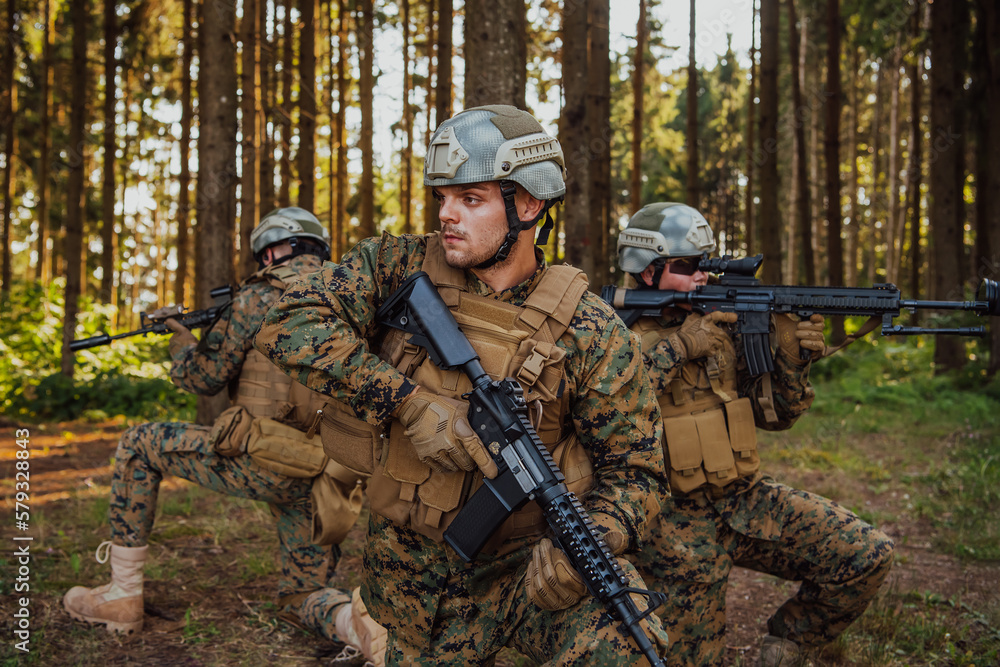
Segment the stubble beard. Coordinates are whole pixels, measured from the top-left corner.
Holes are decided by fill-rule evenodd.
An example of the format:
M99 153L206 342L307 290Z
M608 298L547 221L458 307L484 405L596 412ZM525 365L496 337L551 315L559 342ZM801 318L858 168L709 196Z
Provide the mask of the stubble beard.
M446 263L451 267L463 270L472 270L480 264L493 258L503 242L508 229L498 229L496 235L491 234L485 246L492 249L477 252L469 251L445 250ZM514 255L514 251L520 241L518 236L506 258L485 270L491 271L502 268L511 262ZM468 239L464 232L456 232L462 239ZM457 231L444 228L442 232L449 231L453 234Z

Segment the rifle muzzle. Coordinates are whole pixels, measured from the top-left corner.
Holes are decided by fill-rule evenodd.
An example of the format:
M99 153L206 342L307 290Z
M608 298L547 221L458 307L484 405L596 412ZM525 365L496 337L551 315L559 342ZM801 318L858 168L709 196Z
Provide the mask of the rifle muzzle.
M107 334L101 334L87 338L71 341L69 347L72 352L108 344L112 341L111 337Z

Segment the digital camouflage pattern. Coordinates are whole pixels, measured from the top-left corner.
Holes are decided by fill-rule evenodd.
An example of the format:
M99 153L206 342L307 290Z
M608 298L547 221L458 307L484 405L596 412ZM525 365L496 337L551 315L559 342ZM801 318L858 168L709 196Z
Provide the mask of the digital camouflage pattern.
M154 522L159 484L164 475L174 475L227 495L267 502L276 521L280 545L278 597L294 596L300 602L303 595L329 586L341 554L339 547L319 547L312 542L311 479L290 478L258 466L247 454L229 458L215 453L207 440L211 427L176 422L143 424L128 429L120 440L115 458L109 513L113 542L126 547L146 545ZM199 395L214 395L239 378L246 353L252 349L252 339L265 314L281 293L280 289L260 280L242 285L231 304L198 342L172 348L171 378L178 387ZM304 274L318 269L322 262L313 255L300 255L289 260L287 266ZM330 638L336 638L333 625L314 628ZM323 613L311 611L318 619ZM331 589L331 594L344 594Z
M569 609L555 612L541 611L529 598L523 581L533 540L525 539L502 558L481 559L467 565L454 552L406 529L400 529L378 514L371 514L364 563L365 580L361 596L371 596L383 610L391 609L390 640L386 655L386 665L426 665L462 667L475 664L491 664L490 659L502 646L511 646L541 664L616 667L623 665L648 665L645 659L591 595ZM642 626L661 655L668 641L656 616ZM618 559L634 587L646 588L630 562ZM435 612L429 626L417 628L415 633L409 626L415 619L425 619L428 600ZM645 602L637 599L638 608L645 610Z
M434 665L450 659L466 664L454 651L474 646L478 656L492 655L508 641L530 655L557 657L560 664L573 664L575 652L606 651L616 656L612 664L622 664L620 638L610 639L604 648L579 649L571 633L602 626L603 611L586 600L559 620L527 603L523 578L532 543L504 544L502 557L493 562L487 555L468 566L448 547L374 515L366 544L362 597L374 619L390 629L388 664L399 664L407 651L418 650ZM357 416L373 424L387 424L390 415L415 384L375 354L384 331L374 320L375 312L402 281L422 268L428 236L387 236L362 241L337 264L330 264L286 291L266 317L254 344L295 379L352 407ZM591 513L602 512L621 525L633 548L666 495L658 407L640 365L640 354L629 332L601 300L588 291L558 346L566 351L565 369L572 423L565 426L575 430L594 467L595 489L581 500ZM496 294L469 272L467 290L520 306L539 280L545 264L539 252L540 270L524 283ZM552 622L548 643L505 634L523 627L541 627ZM467 612L483 605L489 609L470 616ZM597 664L587 657L577 664Z
M229 457L216 455L208 441L210 427L184 423L148 423L129 428L123 435L116 451L109 512L113 543L130 547L146 545L152 529L160 481L166 474L179 477L224 494L267 502L276 521L280 545L278 595L282 596L311 591L327 586L339 559L339 546L330 549L313 544L311 540L312 509L310 495L312 480L286 477L258 466L248 455Z
M801 583L798 593L780 607L768 621L768 633L809 647L832 641L866 609L891 568L894 546L888 537L836 503L815 494L796 490L758 473L752 478L737 480L720 491L706 485L684 496L674 495L665 501L635 560L639 573L650 586L667 594L667 603L659 611L671 641L668 657L671 665L722 665L726 624L725 601L729 573L737 565ZM808 381L809 364L777 352L771 379L778 422L767 423L758 400L761 378L750 378L742 363L737 366L738 395L751 397L757 427L775 430L786 429L812 404L814 394ZM654 391L665 392L679 372L678 358L665 338L643 357ZM681 325L680 321L664 322L664 330ZM734 356L739 340L725 350ZM738 363L734 357L719 364Z
M200 342L171 350L172 363L170 375L175 385L187 391L200 395L214 395L228 387L229 383L238 378L244 361L253 344L253 338L266 312L281 295L281 290L264 281L257 280L243 285L236 293L230 306L223 311L218 321L203 333ZM319 269L322 263L319 258L312 255L300 255L289 260L285 266L302 274L311 273Z

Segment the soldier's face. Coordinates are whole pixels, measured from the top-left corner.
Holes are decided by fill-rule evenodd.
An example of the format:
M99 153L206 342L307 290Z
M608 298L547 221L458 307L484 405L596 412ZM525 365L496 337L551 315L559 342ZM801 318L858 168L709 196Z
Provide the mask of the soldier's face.
M439 204L439 217L441 224L441 238L447 262L452 268L469 269L493 257L507 232L508 227L502 198L498 184L494 182L472 184L437 186L431 191Z
M695 272L687 275L688 268L682 271L671 271L671 262L668 262L664 270L661 275L658 288L662 290L672 290L685 292L694 290L698 286L707 284L707 274L701 271L693 271ZM692 259L697 263L699 257L684 259ZM681 260L678 263L685 261Z

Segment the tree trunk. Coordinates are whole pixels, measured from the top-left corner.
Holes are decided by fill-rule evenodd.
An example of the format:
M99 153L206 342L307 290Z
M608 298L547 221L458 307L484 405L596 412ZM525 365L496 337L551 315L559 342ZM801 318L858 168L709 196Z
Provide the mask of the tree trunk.
M242 279L255 273L257 264L253 257L250 238L253 230L260 218L260 163L259 96L260 28L257 2L267 0L243 0L243 14L241 24L242 57L241 84L242 94L240 107L242 148L241 153L240 200L240 219L239 224L240 248L237 278Z
M839 155L840 143L839 139L841 99L840 68L840 23L839 0L827 0L827 78L825 112L825 139L824 143L826 166L827 214L830 284L835 285L844 285L843 254L841 232L842 228L840 166ZM843 317L831 318L833 341L840 342L845 336Z
M436 55L435 124L439 125L451 116L453 107L452 80L452 58L454 46L452 37L454 8L453 0L438 0L438 25L437 30ZM438 228L438 206L429 188L425 188L425 233Z
M118 38L116 7L116 0L104 0L104 78L105 82L103 116L103 150L102 215L101 238L102 244L101 261L102 275L98 299L104 303L112 303L114 288L115 242L114 238L116 185L115 180L116 140L116 111L117 83L116 79L117 63L115 54Z
M374 10L372 0L363 0L359 2L360 10L357 31L360 53L360 69L359 92L361 112L361 131L360 144L362 159L362 178L360 188L360 227L359 232L362 238L375 236L374 202L373 111L373 71Z
M689 61L687 71L688 76L686 90L687 94L686 107L686 204L696 209L700 208L699 162L698 149L698 75L695 56L696 26L695 0L690 0L689 9Z
M491 104L509 104L521 109L526 108L525 89L527 72L526 11L524 0L465 0L465 108ZM586 15L586 2L576 7L582 7Z
M955 130L961 111L960 77L964 74L956 66L956 53L961 47L965 36L958 33L960 20L957 14L962 0L954 0L945 3L937 2L931 4L931 123L930 198L931 266L930 297L936 300L953 300L961 298L962 292L958 252L962 244L962 227L956 224L962 193L961 184L955 176L961 172L962 159L960 153L959 132ZM965 362L961 342L952 337L936 337L934 359L937 373L957 368Z
M198 308L210 305L210 290L215 287L233 283L236 273L233 259L236 198L237 100L236 51L232 36L235 31L235 0L217 0L215 4L201 15L198 88L200 130L198 142L198 225L199 237L197 245L198 283ZM211 423L228 402L224 393L214 401L199 397L198 423Z
M17 100L13 74L14 70L16 31L16 0L9 0L6 22L6 34L11 38L3 40L3 64L0 73L0 116L3 120L5 166L2 185L3 207L2 232L2 272L0 272L0 292L6 294L10 292L12 276L11 231L14 196L14 165L17 152L16 146L15 121Z
M280 164L280 181L277 200L279 207L288 207L291 203L290 187L292 179L292 168L291 145L294 109L292 99L292 83L294 63L294 35L291 14L295 4L294 0L284 0L284 6L282 66L282 94L277 125L280 126L281 155Z
M301 0L300 5L301 16L300 45L299 108L299 132L298 173L299 179L298 206L312 212L315 207L315 134L317 109L316 98L316 75L315 34L316 0Z
M889 145L887 190L889 198L887 211L885 236L886 248L886 282L896 284L898 279L899 259L897 242L900 187L899 170L899 156L900 130L899 114L901 78L900 67L901 52L895 48L890 57L890 119L888 137Z
M858 286L858 260L860 221L860 204L859 200L861 196L858 149L859 139L859 112L860 108L858 84L857 80L860 64L859 48L855 46L852 50L852 61L850 85L850 125L849 129L850 173L847 190L850 194L849 212L850 223L847 229L847 240L845 276L846 285L854 287Z
M976 5L977 11L977 24L984 34L981 62L985 70L983 79L985 106L982 113L986 122L981 126L983 134L979 139L986 157L984 168L976 195L982 200L979 227L989 230L989 261L980 263L976 271L981 278L1000 280L1000 211L1000 129L995 120L1000 112L1000 51L992 41L1000 32L1000 8L989 0L979 0ZM991 326L989 373L994 375L1000 368L1000 327Z
M176 240L177 266L175 278L174 297L175 303L182 304L186 303L190 271L189 267L190 247L189 233L190 225L190 150L193 115L190 74L194 39L192 35L192 0L184 0L182 8L182 47L181 106L181 137L179 149L180 159L178 208L177 209L177 236Z
M609 242L611 235L611 170L610 77L610 0L588 0L588 42L590 46L588 57L588 98L587 111L591 133L588 144L591 152L590 183L590 204L591 234L594 241L593 251L595 255L593 273L588 273L593 285L604 285L610 281L610 266L615 261Z
M337 184L335 201L337 233L333 236L333 259L337 261L348 248L346 204L347 198L347 179L346 110L349 92L349 78L347 66L348 50L349 13L346 0L338 0L338 55L337 70L338 104L334 130L337 149Z
M401 155L401 181L403 232L408 234L413 232L412 225L412 114L410 106L410 91L411 87L410 72L410 0L401 0L403 28L403 88L402 92L403 108L401 122L403 133L403 145Z
M755 164L755 144L754 129L756 125L755 117L757 72L756 61L757 53L756 42L757 0L753 0L752 23L752 42L750 52L749 90L747 98L747 111L746 164L745 170L746 184L744 192L745 237L746 251L747 255L753 255L756 247L755 234L754 199L753 195Z
M87 116L88 95L87 90L87 33L89 20L87 0L72 0L70 6L73 27L70 129L69 137L71 150L68 163L69 171L67 184L66 216L63 255L66 265L65 303L62 348L61 371L63 375L73 378L75 363L74 353L70 351L69 344L75 337L76 322L82 290L83 234L84 201L85 193L85 175L84 171L86 143L84 139Z
M48 246L50 223L49 219L50 193L51 113L54 68L52 54L55 29L55 13L49 0L44 0L44 27L41 86L40 97L42 104L40 111L39 168L36 182L39 195L36 212L37 232L35 277L38 282L51 278L51 264Z
M326 28L323 39L327 49L328 78L326 86L326 96L327 126L331 129L327 135L327 145L329 156L327 179L328 183L328 215L327 224L331 242L331 252L337 243L338 228L336 204L337 171L336 144L336 134L333 130L335 123L334 98L334 91L337 87L336 74L336 63L334 45L335 34L333 10L334 6L333 0L326 0ZM335 255L331 257L340 257Z
M779 181L778 176L777 132L778 110L778 90L779 6L778 0L761 0L761 64L760 125L761 139L758 163L760 167L760 208L759 213L760 243L766 257L761 274L764 283L780 283L782 271L781 227L778 200Z
M259 97L257 101L261 116L258 126L260 153L258 163L260 174L258 181L259 191L259 215L265 215L278 206L274 182L274 159L275 143L273 134L274 108L277 78L273 74L275 59L275 38L267 30L268 25L275 25L276 6L272 2L269 22L269 3L265 0L257 0L258 14L258 24L257 43L259 47Z
M918 8L912 20L913 25L912 34L920 44L913 56L913 62L908 64L908 77L911 81L910 98L910 126L908 144L908 158L906 170L906 183L907 209L909 217L909 293L911 298L921 299L920 276L922 257L920 242L921 234L921 189L923 169L923 146L924 140L921 119L923 115L923 81L925 76L924 63L926 51L921 39L922 25L921 15L926 13L926 6L922 7L918 3ZM916 326L917 312L910 319Z
M820 176L822 151L820 147L821 104L814 100L809 106L809 180L813 245L810 250L817 257L827 252L819 253L820 248L826 249L826 236L822 221L822 202ZM822 59L817 55L809 59L810 65L808 74L813 90L819 90L821 86L820 80L822 76ZM820 27L823 23L819 18L818 13L814 13L812 23L812 42L817 45L821 43ZM829 273L826 267L816 266L817 282L829 284ZM815 46L813 52L819 51L819 46Z
M646 50L646 35L647 29L646 6L645 0L639 0L639 16L636 29L636 46L633 63L632 87L633 99L632 138L632 166L630 186L630 210L633 215L643 206L642 193L642 149L644 98L644 62Z
M812 249L812 230L809 216L811 203L809 193L807 152L806 148L804 106L801 92L804 87L806 44L806 18L802 19L801 36L798 30L795 4L794 0L789 0L790 55L793 104L794 146L793 164L795 168L792 177L793 207L796 233L789 250L790 255L796 247L802 255L802 272L794 271L796 264L790 259L789 263L793 271L793 282L804 276L807 284L816 284L815 258Z
M872 160L870 184L869 188L871 192L868 218L870 224L867 233L863 263L867 270L867 279L871 284L877 281L876 271L879 264L878 254L881 232L877 223L884 219L886 197L885 192L885 180L886 170L882 165L884 122L883 115L886 65L884 59L875 60L878 70L876 77L871 129Z
M564 226L565 238L574 240L565 244L565 262L582 269L588 276L594 276L595 262L594 245L589 225L589 205L590 162L587 144L591 135L586 104L588 80L588 18L585 4L566 4L563 9L562 36L562 72L565 100L560 119L559 138L565 152L567 175L564 214Z

